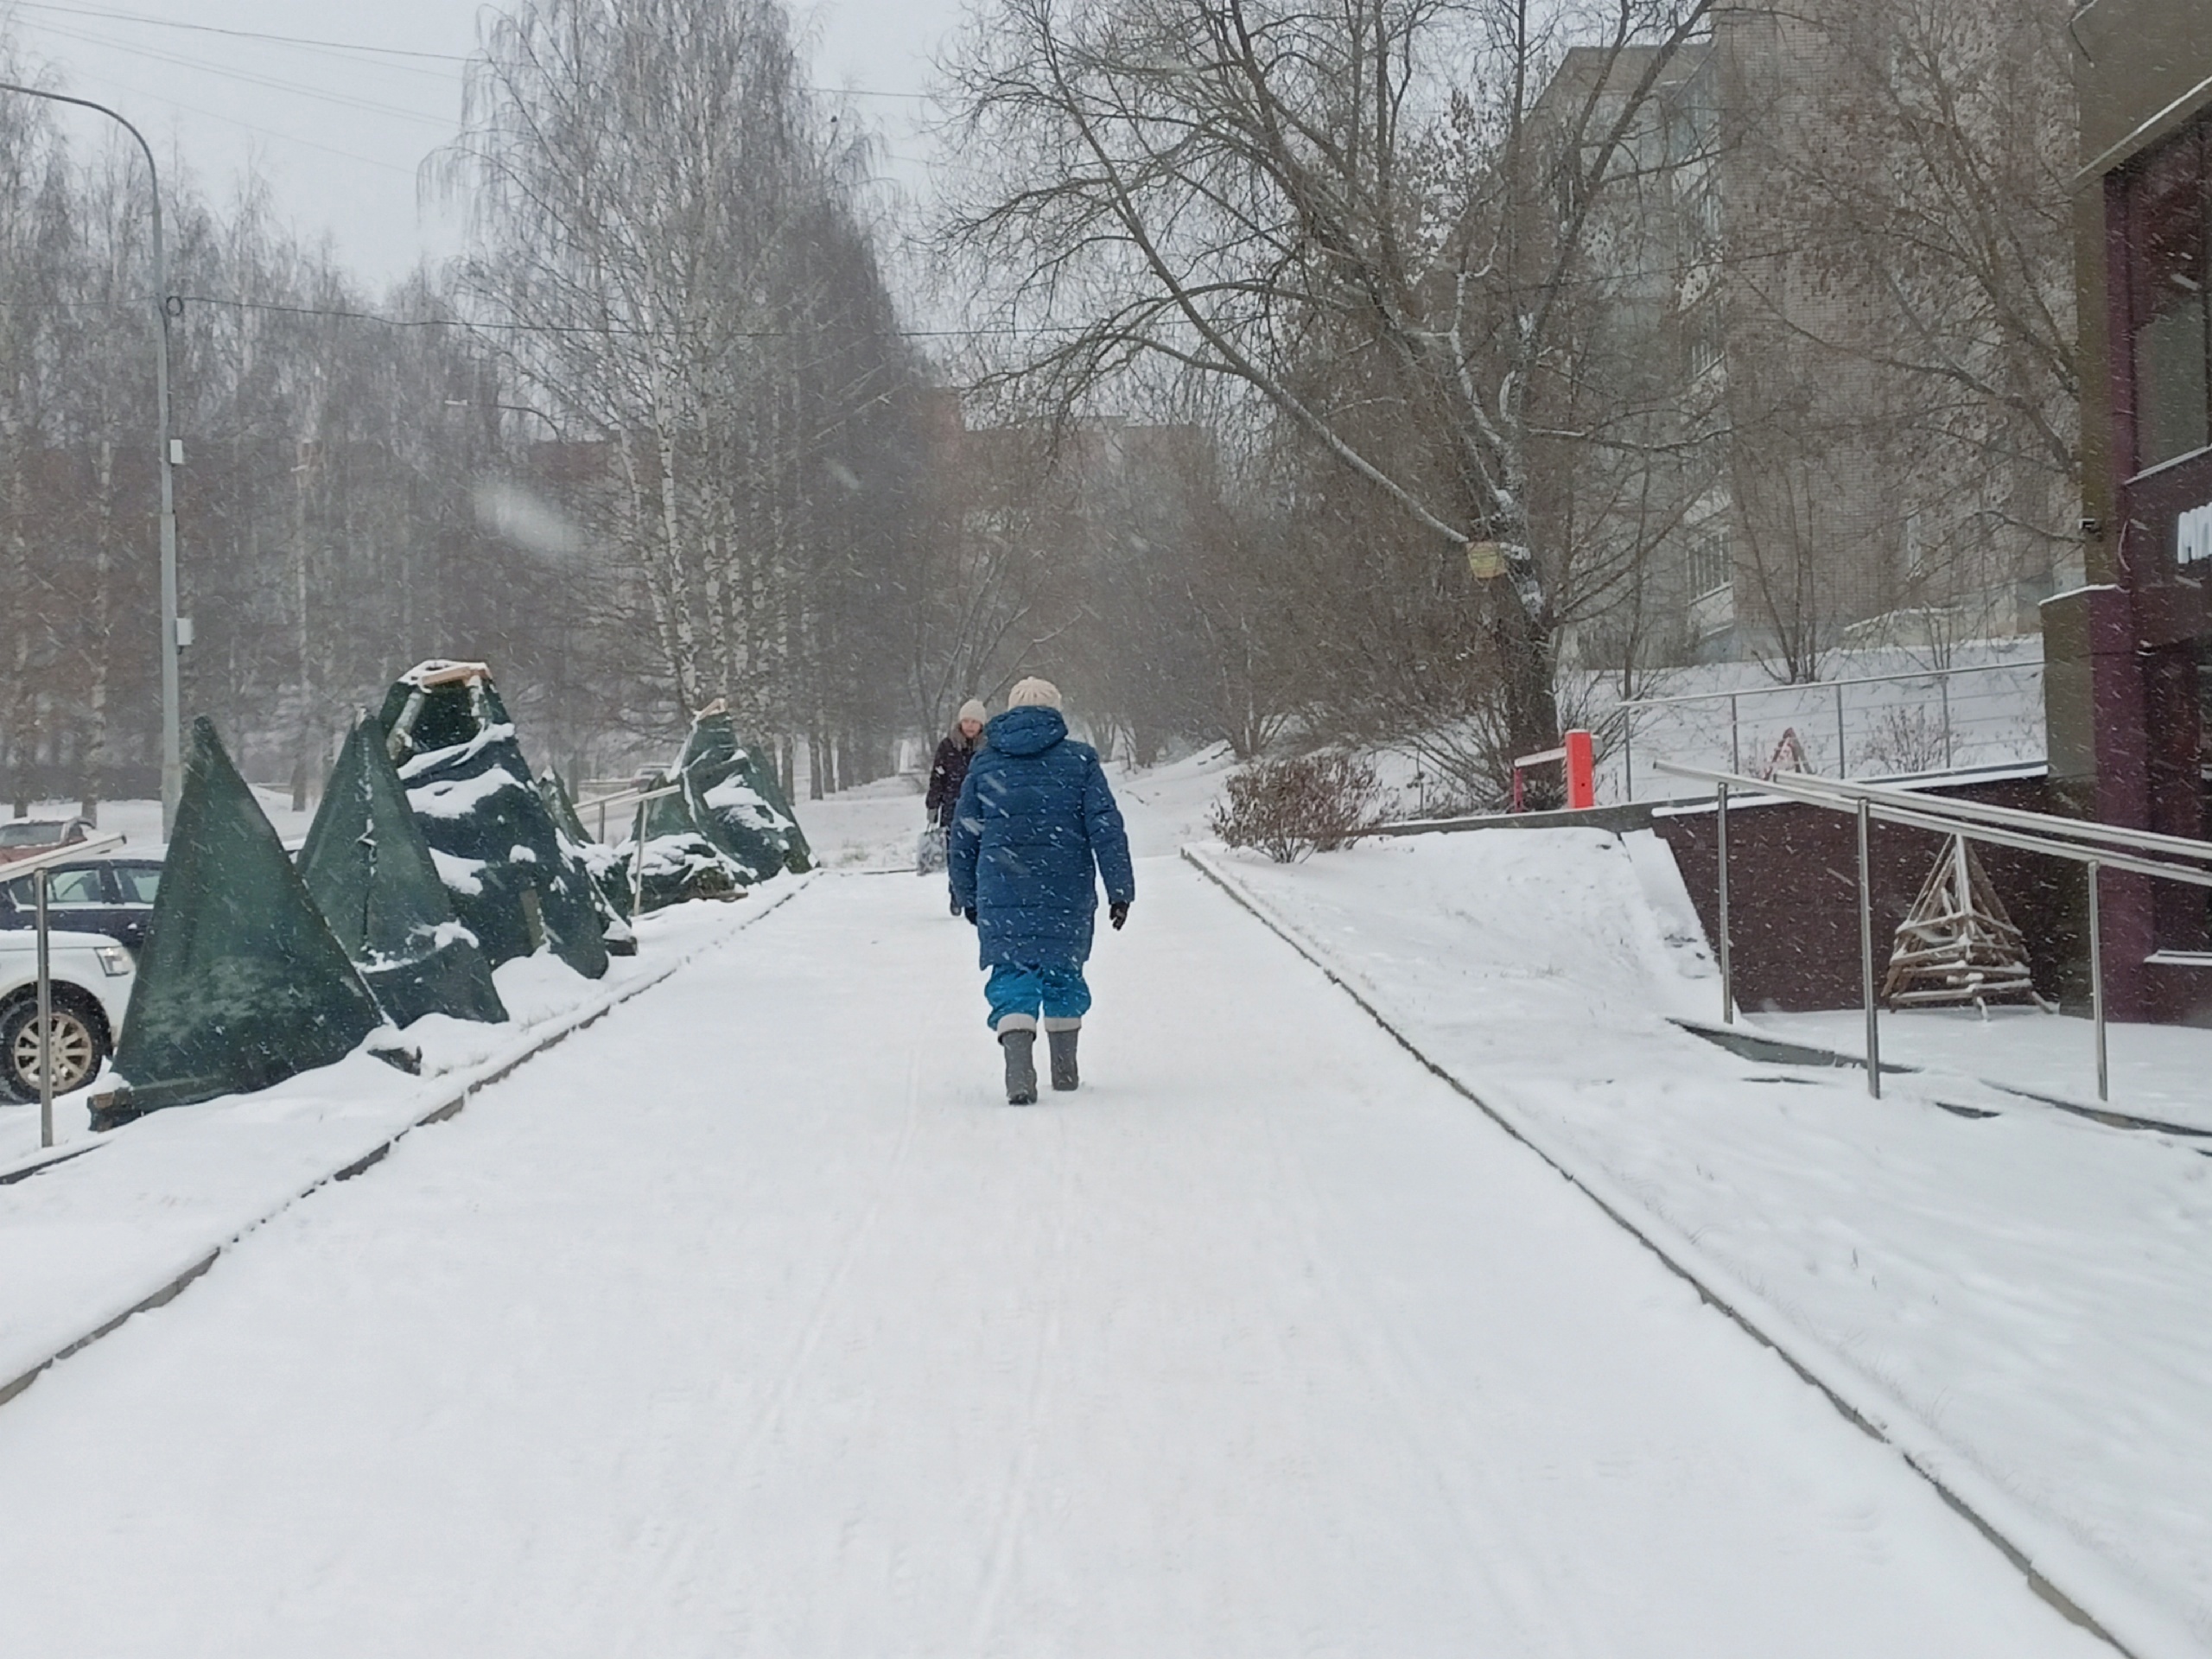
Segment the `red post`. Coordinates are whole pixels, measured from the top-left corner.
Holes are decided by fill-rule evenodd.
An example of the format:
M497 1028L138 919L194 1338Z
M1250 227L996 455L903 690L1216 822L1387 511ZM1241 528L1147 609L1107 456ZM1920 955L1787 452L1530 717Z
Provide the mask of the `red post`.
M1570 730L1564 734L1567 801L1569 810L1586 810L1595 806L1594 748L1592 734L1586 730Z

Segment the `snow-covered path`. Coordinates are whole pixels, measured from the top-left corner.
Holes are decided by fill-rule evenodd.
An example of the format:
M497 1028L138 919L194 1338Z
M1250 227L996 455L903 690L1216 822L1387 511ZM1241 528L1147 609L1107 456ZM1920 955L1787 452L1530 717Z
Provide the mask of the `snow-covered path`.
M394 1154L370 1174L296 1205L235 1249L185 1296L61 1364L0 1414L0 1646L13 1655L1277 1656L2006 1656L2109 1654L2056 1613L1929 1489L1374 1027L1307 965L1179 863L1148 859L1132 929L1102 944L1084 1091L1022 1111L1000 1105L968 930L944 916L938 886L897 875L833 877Z

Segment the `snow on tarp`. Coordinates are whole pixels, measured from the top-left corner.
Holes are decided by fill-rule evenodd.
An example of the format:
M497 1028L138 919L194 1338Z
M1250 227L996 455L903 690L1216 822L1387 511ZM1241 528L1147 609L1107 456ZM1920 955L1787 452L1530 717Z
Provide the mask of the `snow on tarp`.
M378 1007L206 717L194 721L175 823L115 1064L119 1087L99 1116L111 1124L151 1110L262 1088L344 1058L385 1023Z
M582 867L590 880L605 942L611 956L634 955L637 937L626 918L628 907L627 878L617 850L594 839L584 826L567 788L556 772L548 770L538 776L537 789L555 826L563 857Z
M747 864L730 856L702 832L692 812L689 791L680 791L640 803L633 838L618 851L626 899L634 881L638 910L645 913L697 899L730 899L742 896L755 876ZM671 780L657 772L645 781L648 791L665 790Z
M334 934L394 1024L404 1027L426 1014L439 1013L497 1024L508 1019L477 938L459 922L445 881L387 753L384 728L365 715L345 742L299 858L301 875Z
M772 776L772 769L760 766L738 738L726 709L718 702L698 713L677 766L685 806L696 830L756 882L786 870L798 874L811 868L810 851L790 805Z
M596 898L582 861L565 855L557 826L535 783L506 710L482 664L432 661L419 664L393 684L378 719L406 796L461 921L474 934L492 966L531 954L544 944L577 972L595 979L607 972L607 953Z

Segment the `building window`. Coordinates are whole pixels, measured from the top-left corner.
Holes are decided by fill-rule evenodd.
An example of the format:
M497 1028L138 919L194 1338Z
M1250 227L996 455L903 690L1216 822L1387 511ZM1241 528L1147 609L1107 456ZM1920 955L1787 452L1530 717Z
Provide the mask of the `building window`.
M2212 172L2208 162L2208 125L2202 123L2152 153L2126 181L2129 325L2135 392L2136 470L2146 468L2212 444L2212 374L2208 374L2208 353L2212 353L2211 276L2208 276L2208 190L2212 190Z
M2192 568L2212 562L2212 502L2183 511L2177 517L2176 534L2177 566L2194 577L2201 577L2203 573Z
M1687 321L1686 334L1688 376L1694 383L1719 370L1726 358L1720 308L1717 302L1709 299L1692 311Z
M1689 592L1694 599L1732 585L1732 565L1725 533L1718 528L1694 532L1689 546L1688 569Z

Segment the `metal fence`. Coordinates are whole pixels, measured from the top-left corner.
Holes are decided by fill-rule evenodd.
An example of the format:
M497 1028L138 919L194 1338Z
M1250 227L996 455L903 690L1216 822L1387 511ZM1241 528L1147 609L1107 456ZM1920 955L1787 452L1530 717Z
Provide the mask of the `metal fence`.
M1963 767L2038 762L2044 759L2041 662L1987 664L1627 700L1614 706L1621 717L1617 782L1623 799L1635 799L1637 748L1645 750L1648 772L1674 773L1675 766L1656 765L1660 758L1746 776L1769 776L1783 771L1834 776L1894 776Z

